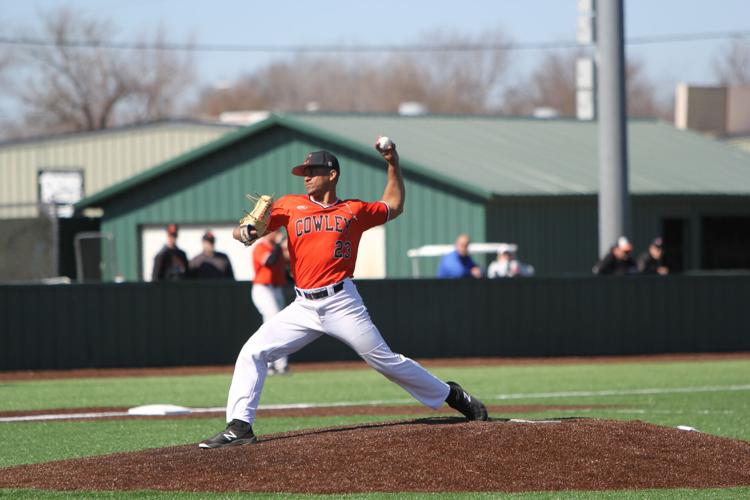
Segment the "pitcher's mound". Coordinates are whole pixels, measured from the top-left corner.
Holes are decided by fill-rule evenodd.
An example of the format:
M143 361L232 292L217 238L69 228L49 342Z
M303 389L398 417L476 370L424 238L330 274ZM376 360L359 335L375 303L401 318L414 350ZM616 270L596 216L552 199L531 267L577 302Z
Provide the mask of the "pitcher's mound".
M6 468L0 472L0 487L72 490L138 490L303 492L308 493L389 492L593 490L691 487L696 488L750 485L750 443L634 421L629 422L581 419L531 422L501 421L467 423L455 418L432 418L311 430L263 436L258 444L204 451L190 445Z

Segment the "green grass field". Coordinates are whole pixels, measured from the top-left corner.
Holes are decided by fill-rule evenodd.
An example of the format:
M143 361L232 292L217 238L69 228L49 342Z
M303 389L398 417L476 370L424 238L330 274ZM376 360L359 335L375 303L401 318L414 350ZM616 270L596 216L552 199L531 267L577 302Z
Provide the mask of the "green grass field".
M750 441L750 360L659 362L561 365L540 365L431 368L434 373L444 379L456 379L488 404L607 405L612 407L581 410L554 410L523 414L491 415L495 417L533 418L582 416L626 420L636 419L667 426L688 425L706 433ZM223 427L223 418L172 420L127 420L27 422L0 422L0 467L197 442ZM11 381L0 383L0 411L33 410L84 407L127 407L152 403L169 403L193 407L211 407L224 405L230 378L227 374L199 376L136 377L31 381ZM375 372L367 369L301 372L268 379L261 404L358 402L387 401L387 405L414 404L407 394ZM514 498L750 498L750 487L718 490L654 490L634 492L562 492L507 495ZM321 417L292 418L279 417L260 419L254 427L259 435L298 429L405 418L395 413L391 416ZM243 495L221 495L144 492L140 494L111 492L88 495L106 498L235 498ZM0 497L27 498L80 498L85 495L31 490L0 490ZM453 498L457 495L419 495L410 493L407 498ZM464 498L491 498L499 495L467 493ZM384 498L385 494L351 495L355 498ZM278 495L252 495L257 498L283 498Z

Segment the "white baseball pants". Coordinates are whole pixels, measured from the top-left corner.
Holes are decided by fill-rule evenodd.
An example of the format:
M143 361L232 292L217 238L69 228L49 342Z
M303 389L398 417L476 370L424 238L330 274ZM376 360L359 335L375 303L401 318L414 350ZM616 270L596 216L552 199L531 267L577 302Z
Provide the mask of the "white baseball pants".
M353 282L347 279L344 283L344 290L323 299L313 300L298 296L295 301L260 327L243 346L237 359L228 398L226 417L228 422L237 419L250 423L254 422L263 386L267 373L267 363L296 352L323 335L327 334L347 344L372 367L390 380L398 384L420 402L434 409L441 407L449 394L449 386L411 359L392 352L373 323Z
M284 307L285 301L282 287L262 284L253 284L251 292L251 296L254 304L262 316L264 323L268 322L272 317L281 311ZM288 365L288 356L283 356L269 363L269 367L273 368L279 372L285 371Z

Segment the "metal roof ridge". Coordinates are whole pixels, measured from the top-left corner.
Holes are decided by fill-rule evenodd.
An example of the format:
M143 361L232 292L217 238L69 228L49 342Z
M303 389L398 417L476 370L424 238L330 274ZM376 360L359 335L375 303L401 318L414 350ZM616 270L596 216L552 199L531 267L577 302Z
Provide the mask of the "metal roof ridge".
M732 137L717 137L692 129L687 128L681 129L660 119L657 125L667 127L679 134L684 134L697 139L712 147L719 147L725 150L727 146L727 141L732 139ZM732 155L739 152L741 156L746 156L749 161L750 159L750 152L743 150L739 148L735 148L730 146ZM745 136L750 138L750 135Z
M222 136L208 143L186 152L110 186L81 200L74 205L76 210L90 207L101 201L114 196L185 165L200 157L221 149L248 136L276 125L278 121L276 115L270 114L268 118L245 127L239 127L236 131Z
M242 127L233 133L227 134L212 141L164 162L91 195L81 200L74 205L76 210L86 208L131 189L143 183L182 167L198 158L221 149L273 126L281 126L324 139L373 158L382 159L373 148L367 148L358 143L340 136L300 122L287 115L272 113L265 119L246 127ZM489 198L492 193L464 181L439 174L415 162L403 159L401 164L411 171L483 198Z
M383 160L373 147L366 147L356 142L332 132L318 128L302 123L287 115L280 114L276 115L280 123L298 131L316 136L344 146L366 156L376 159ZM406 167L408 170L433 179L453 187L483 198L489 198L492 192L469 183L458 178L454 178L434 171L416 162L406 159L400 158L401 165Z
M284 112L276 113L282 116L308 118L365 118L374 117L408 119L414 120L419 119L485 119L489 121L525 121L541 123L574 123L582 125L596 124L598 120L580 120L574 117L564 116L549 118L541 118L530 115L503 115L456 113L429 113L417 115L402 115L396 112L354 112L338 111L310 112L298 111L296 112ZM659 118L643 117L628 117L628 123L669 123Z
M204 120L188 118L174 118L131 123L102 129L74 131L44 134L0 141L0 148L8 146L12 146L37 142L64 140L80 136L93 135L108 134L140 129L157 126L172 125L192 125L235 129L240 127L239 125L224 122Z

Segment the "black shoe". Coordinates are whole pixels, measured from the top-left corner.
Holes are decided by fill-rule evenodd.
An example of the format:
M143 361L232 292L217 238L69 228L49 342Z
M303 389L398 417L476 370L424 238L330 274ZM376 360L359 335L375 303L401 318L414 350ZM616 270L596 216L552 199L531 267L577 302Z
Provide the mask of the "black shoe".
M482 402L468 394L458 383L452 382L447 382L450 388L450 392L446 400L449 406L455 409L464 415L469 421L476 420L484 421L488 420L488 414L486 408Z
M239 446L247 444L255 443L257 439L253 432L250 424L239 420L234 419L228 424L225 430L201 442L198 446L205 449L216 448L227 446Z

